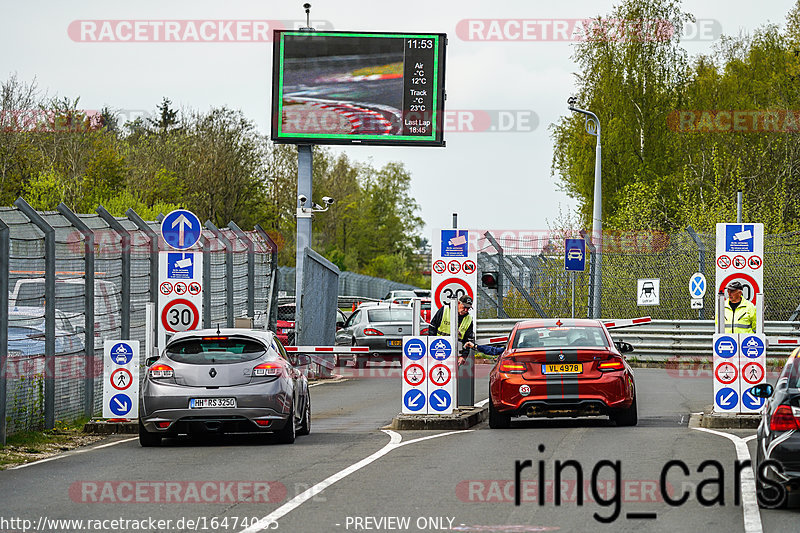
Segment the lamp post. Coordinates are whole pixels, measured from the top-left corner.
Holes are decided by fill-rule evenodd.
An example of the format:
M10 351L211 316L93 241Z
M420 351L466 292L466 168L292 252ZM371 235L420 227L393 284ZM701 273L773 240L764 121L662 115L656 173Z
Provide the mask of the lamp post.
M602 209L601 146L601 130L599 118L592 112L575 107L576 98L572 96L567 100L569 110L586 115L585 126L586 132L597 137L596 146L596 155L593 206L592 239L596 252L593 279L594 288L593 293L592 312L593 318L600 319L601 309L601 297L602 293L601 276L602 254Z

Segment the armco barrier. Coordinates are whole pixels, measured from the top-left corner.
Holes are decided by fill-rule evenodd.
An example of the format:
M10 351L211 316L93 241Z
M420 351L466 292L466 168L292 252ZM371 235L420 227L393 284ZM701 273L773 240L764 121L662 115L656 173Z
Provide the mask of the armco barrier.
M654 320L650 322L626 328L613 329L611 333L615 340L626 341L634 346L633 357L676 358L712 358L711 346L714 329L714 322L710 320ZM797 322L767 321L765 325L765 333L770 339L769 356L788 356L798 345L790 343L790 339L800 339L800 326ZM527 319L478 319L476 335L480 342L488 342L489 338L506 336L516 323Z

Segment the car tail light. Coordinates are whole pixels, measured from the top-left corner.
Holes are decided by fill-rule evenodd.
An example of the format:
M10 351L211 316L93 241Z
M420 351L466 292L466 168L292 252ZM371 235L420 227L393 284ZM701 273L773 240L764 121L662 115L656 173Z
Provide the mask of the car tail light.
M213 341L228 340L228 336L210 336L206 337L202 337L203 342L204 341Z
M607 371L624 370L624 364L621 360L617 359L611 359L606 361L601 361L598 365L598 370L602 372Z
M430 327L426 327L422 329L420 333L421 336L427 336L431 335L431 331L432 331Z
M255 377L259 377L276 376L280 374L283 366L279 363L273 362L269 362L260 364L253 368L252 375Z
M505 373L520 374L525 372L526 368L524 364L508 360L506 360L501 362L498 371Z
M270 425L271 421L269 420L255 420L255 422L258 426L263 427L267 427Z
M365 328L364 330L364 334L370 336L382 336L383 334L382 332L376 329L372 328Z
M169 427L171 423L172 422L166 421L162 421L160 422L156 422L156 426L160 429L165 429Z
M790 407L786 405L780 405L773 413L770 420L770 431L787 431L799 429L797 421L794 416Z
M153 366L149 370L149 374L151 378L155 379L174 378L174 372L173 368L167 365L163 364L158 364Z

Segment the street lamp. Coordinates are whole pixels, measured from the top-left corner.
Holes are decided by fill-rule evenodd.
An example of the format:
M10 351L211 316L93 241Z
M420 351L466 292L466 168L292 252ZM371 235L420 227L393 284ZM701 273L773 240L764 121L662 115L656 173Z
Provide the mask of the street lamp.
M595 247L595 265L593 279L594 290L593 292L592 313L593 318L600 319L601 307L601 295L602 291L601 278L602 252L602 193L601 186L602 182L601 173L601 130L599 118L592 112L575 107L577 100L574 96L570 96L567 101L569 110L586 115L585 126L586 132L597 137L596 146L595 176L594 187L592 233L592 242Z

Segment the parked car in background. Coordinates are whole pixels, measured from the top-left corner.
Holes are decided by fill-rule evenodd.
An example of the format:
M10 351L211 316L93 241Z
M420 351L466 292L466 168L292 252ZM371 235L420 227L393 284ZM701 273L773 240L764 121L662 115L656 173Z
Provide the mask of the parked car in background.
M44 308L27 306L23 307L9 307L9 317L8 342L9 355L16 356L30 356L45 355L45 331ZM75 330L67 316L63 311L56 309L55 340L55 351L56 355L73 354L78 354L84 351L83 335Z
M295 345L295 329L296 325L295 318L295 303L287 303L278 306L276 329L276 335L283 345L290 346ZM336 310L336 329L337 331L344 326L347 317L338 307Z
M338 331L336 337L336 345L343 346L367 346L371 351L367 354L353 354L352 360L356 368L365 368L368 361L400 361L402 353L402 342L403 336L412 334L412 310L409 306L390 303L381 302L377 303L362 304L348 319L343 328ZM347 359L339 354L335 354L335 361L337 366L341 367L345 366ZM421 321L421 335L427 335L429 330L429 323Z
M95 280L94 309L94 322L96 346L98 341L117 337L121 326L121 301L120 292L114 283L103 280ZM56 307L64 312L76 330L85 328L85 280L81 278L56 279ZM44 308L45 278L24 278L17 280L11 293L9 300L9 307L35 307Z
M393 290L388 293L383 299L384 302L398 303L402 304L406 304L418 296L413 290Z

